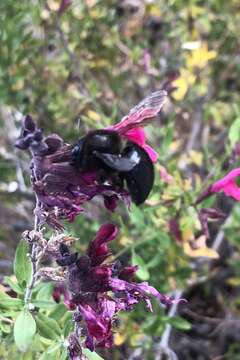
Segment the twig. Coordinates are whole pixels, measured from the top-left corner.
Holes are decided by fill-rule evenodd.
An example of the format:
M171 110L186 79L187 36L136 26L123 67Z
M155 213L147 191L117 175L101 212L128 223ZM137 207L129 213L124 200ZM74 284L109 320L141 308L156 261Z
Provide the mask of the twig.
M165 330L163 334L160 343L156 345L157 355L155 359L156 360L161 360L163 357L163 355L167 355L169 360L177 360L178 358L174 351L169 347L169 341L171 333L172 327L172 325L168 324L167 324ZM181 298L183 290L176 290L174 295L175 301L171 307L169 313L168 312L168 317L172 317L176 314L178 306L178 300Z
M213 250L218 251L224 238L224 231L221 226L221 228L217 234L213 242L212 247ZM231 212L230 214L226 219L224 223L223 222L222 226L226 225L225 226L229 224L231 220Z

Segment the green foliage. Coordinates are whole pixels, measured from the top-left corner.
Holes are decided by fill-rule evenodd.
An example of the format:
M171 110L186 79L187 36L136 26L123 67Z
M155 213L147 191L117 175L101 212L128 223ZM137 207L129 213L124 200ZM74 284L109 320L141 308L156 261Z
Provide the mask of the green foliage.
M137 265L138 267L137 275L140 280L144 281L149 280L150 275L146 265L143 259L138 255L134 252L133 251L132 259L132 263L133 265Z
M30 261L28 255L28 251L29 251L27 242L23 240L21 241L20 241L16 251L14 263L14 273L18 281L19 285L27 284L28 283L31 276L32 270Z
M92 352L87 349L83 349L83 353L87 358L89 360L102 360L104 359L95 352Z
M14 326L14 338L16 345L20 351L24 352L28 349L31 344L33 340L33 338L36 332L36 323L33 317L29 311L25 309L21 311L16 319Z
M232 124L229 130L229 132L228 134L231 147L233 148L236 143L240 140L240 117L237 117Z
M111 245L115 257L139 266L137 277L139 281L148 281L161 292L172 293L177 289L187 289L196 282L204 280L208 288L210 280L218 270L226 268L232 274L221 287L224 291L229 286L237 287L240 283L239 241L239 204L236 205L224 230L232 251L214 267L209 249L214 240L199 241L200 224L194 203L198 195L212 182L225 174L229 162L231 167L237 165L228 161L240 139L240 121L238 110L240 101L239 33L239 6L237 1L193 1L173 0L139 1L138 8L131 12L122 5L126 1L72 1L72 5L59 16L57 9L58 1L0 0L0 114L1 120L0 183L1 209L0 256L4 259L12 260L12 254L23 230L32 227L32 203L24 187L9 191L14 182L19 183L19 167L23 169L23 177L28 185L28 157L13 151L14 136L20 126L17 115L10 123L7 114L31 113L46 133L59 133L68 143L73 143L89 129L101 128L116 122L145 95L170 83L169 106L160 117L146 129L148 142L158 151L159 160L155 167L155 186L147 202L143 207L132 206L129 214L122 208L110 217L108 212L92 204L86 216L79 216L74 224L66 224L66 232L80 239L74 246L82 254L101 223L110 220L120 225L120 234L116 242ZM25 309L24 296L31 274L27 243L22 240L17 247L14 263L14 276L6 276L0 290L0 353L2 358L11 360L66 359L66 340L72 329L71 313L61 301L58 305L52 299L53 283L39 282L33 290L29 307ZM154 302L154 313L147 312L144 304L137 306L133 313L122 316L120 326L116 328L116 350L110 353L109 358L118 359L136 347L141 347L145 358L152 359L154 344L163 333L167 324L190 334L190 321L178 316L170 317ZM212 307L239 315L239 303L232 291L226 296L225 292L216 294L222 303ZM171 219L177 220L180 228L180 240L170 230ZM204 207L219 206L217 194L203 202ZM163 165L174 180L167 182L159 175ZM202 303L202 294L199 290L188 302ZM231 360L237 357L234 345L229 347ZM98 355L86 352L88 359L97 359ZM204 312L219 316L205 306ZM200 247L202 258L194 260ZM223 211L228 213L228 206L224 202ZM25 354L20 354L14 344L14 337L17 347ZM213 225L211 236L218 231ZM10 270L4 267L3 272L9 275ZM17 161L7 156L16 155Z

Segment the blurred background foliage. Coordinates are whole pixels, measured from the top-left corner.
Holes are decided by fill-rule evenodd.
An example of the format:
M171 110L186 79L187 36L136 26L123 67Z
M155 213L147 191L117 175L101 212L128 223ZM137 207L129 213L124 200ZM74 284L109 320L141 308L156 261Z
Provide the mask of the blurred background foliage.
M197 211L194 205L197 196L213 181L238 164L240 132L240 1L155 0L23 0L19 1L1 0L0 5L0 114L1 118L0 161L1 166L0 179L0 274L11 275L15 249L23 231L32 227L32 210L34 201L29 182L29 156L16 151L13 144L18 135L23 114L30 113L47 134L55 131L72 144L89 129L101 128L118 121L138 102L152 91L163 88L169 91L169 102L159 117L147 129L148 140L159 153L159 160L155 168L156 181L151 195L145 205L138 208L132 205L130 213L122 207L118 213L111 214L103 210L98 200L87 207L86 214L78 217L75 224L66 224L66 231L80 239L76 246L82 252L102 222L112 220L121 226L120 236L112 247L114 256L139 265L138 280L150 281L159 291L174 294L180 293L189 300L171 315L155 306L153 315L140 306L131 314L124 314L116 331L115 340L116 348L101 354L105 359L161 359L160 351L174 351L179 359L239 359L239 287L240 283L239 230L240 207L222 196L212 197L203 206L216 206L226 214L226 221L210 226L210 240L202 234ZM57 359L60 355L59 347L53 347L56 339L47 341L41 338L36 346L22 355L22 359ZM14 345L11 324L2 321L0 331L3 342L0 346L0 358L19 359ZM58 319L63 327L67 315L63 312L63 317ZM166 342L166 327L171 330ZM42 312L49 316L49 309ZM54 349L44 355L48 348ZM6 286L2 277L2 287Z

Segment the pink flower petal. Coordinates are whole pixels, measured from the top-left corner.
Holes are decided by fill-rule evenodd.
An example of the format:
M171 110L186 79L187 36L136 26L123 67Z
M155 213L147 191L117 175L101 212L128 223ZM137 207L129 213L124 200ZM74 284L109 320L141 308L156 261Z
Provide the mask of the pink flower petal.
M240 175L240 168L236 168L231 171L225 176L221 179L216 182L211 186L211 190L214 192L217 192L223 189L230 181L235 179L236 177Z
M228 196L230 196L234 198L235 200L240 201L240 188L233 182L232 182L228 184L223 188L224 193Z
M124 134L124 138L125 137L129 140L139 145L140 146L144 146L145 144L145 134L144 129L140 128L135 128L128 131Z
M223 191L226 195L231 197L238 201L240 201L240 186L239 188L235 181L237 177L240 176L240 168L236 168L228 173L227 175L210 186L210 191L213 192L218 192Z
M143 148L144 148L144 149L148 154L153 163L157 162L158 156L157 152L150 146L146 144Z
M156 162L158 158L158 154L157 153L153 148L146 144L145 138L146 138L145 134L144 129L140 128L135 128L126 132L124 135L127 139L137 144L143 148L147 153L154 164Z

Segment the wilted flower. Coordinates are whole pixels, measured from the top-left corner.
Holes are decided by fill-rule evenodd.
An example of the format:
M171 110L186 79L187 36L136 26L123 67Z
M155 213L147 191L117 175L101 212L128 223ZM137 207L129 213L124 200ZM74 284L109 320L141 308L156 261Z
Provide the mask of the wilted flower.
M56 260L58 264L67 268L68 272L68 289L71 295L70 303L76 306L78 318L82 323L83 332L87 334L85 346L92 350L97 346L107 347L111 347L113 343L112 327L119 311L123 310L128 311L132 310L134 305L143 300L145 301L148 309L152 310L150 296L155 297L162 305L171 305L174 301L172 298L162 295L153 287L146 282L137 283L133 280L135 272L137 271L137 266L122 266L119 261L108 263L104 262L110 254L107 243L113 240L116 236L118 232L117 227L111 224L104 224L99 230L94 240L90 242L86 255L80 255L76 253L70 253L69 249L66 245L62 244L60 246L61 257Z
M119 186L111 175L103 181L101 177L101 169L94 169L94 171L85 171L74 166L72 157L73 145L65 144L63 140L58 135L54 134L44 137L42 130L37 127L30 116L27 116L24 121L21 135L16 144L17 147L24 150L29 148L32 154L31 171L31 177L33 188L38 200L38 207L36 210L40 223L46 222L51 226L55 228L62 228L57 219L65 218L72 222L76 216L84 210L83 205L88 201L98 195L102 196L106 208L112 211L116 208L119 199L124 200L129 206L129 195L128 191ZM146 98L130 111L118 124L109 127L105 130L114 130L124 139L130 139L144 149L149 155L152 161L156 161L156 154L152 148L146 144L144 132L140 127L146 125L150 119L157 115L164 103L167 95L165 91L157 91Z
M240 168L237 168L232 170L226 175L221 179L217 181L208 187L206 191L201 194L198 198L196 202L196 204L200 203L202 201L215 193L223 191L226 195L238 201L240 201L240 188L237 184L236 181L238 176L240 176Z
M204 235L208 238L210 237L208 226L208 221L215 221L226 218L225 217L225 214L218 210L213 208L202 208L199 212L199 219L201 223Z
M76 334L72 333L73 334L70 334L68 341L68 354L70 359L73 360L86 360L86 358L82 353L82 349L78 339L77 338Z

